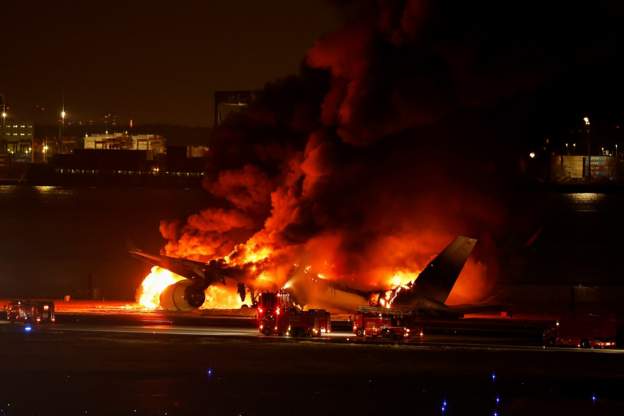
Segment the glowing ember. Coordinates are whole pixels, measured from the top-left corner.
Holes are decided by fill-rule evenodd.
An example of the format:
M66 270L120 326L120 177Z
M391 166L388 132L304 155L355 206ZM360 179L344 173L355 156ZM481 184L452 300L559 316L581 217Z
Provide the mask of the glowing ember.
M156 309L160 307L160 294L169 286L181 280L184 280L184 277L175 274L166 269L154 266L149 274L144 279L138 292L138 303L143 307L147 309Z

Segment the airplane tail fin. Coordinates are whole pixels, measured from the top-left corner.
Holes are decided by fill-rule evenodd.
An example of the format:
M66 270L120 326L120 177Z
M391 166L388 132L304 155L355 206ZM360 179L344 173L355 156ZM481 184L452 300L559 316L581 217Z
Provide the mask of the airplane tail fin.
M419 275L409 293L405 293L403 301L409 302L410 295L426 298L435 302L444 303L448 297L464 265L478 240L462 236L459 236L451 243L431 261Z

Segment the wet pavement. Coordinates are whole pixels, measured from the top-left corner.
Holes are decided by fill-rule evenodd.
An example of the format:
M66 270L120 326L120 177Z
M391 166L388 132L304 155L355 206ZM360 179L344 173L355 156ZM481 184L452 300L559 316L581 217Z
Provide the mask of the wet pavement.
M1 366L0 415L167 415L224 414L228 415L281 414L388 414L399 411L414 414L549 414L556 411L568 414L623 414L624 356L619 350L608 351L567 349L545 349L537 345L510 345L478 337L439 335L437 341L421 345L393 343L364 343L347 341L348 333L340 333L319 340L261 337L251 328L162 325L137 325L61 323L48 327L34 327L28 333L23 325L0 324Z

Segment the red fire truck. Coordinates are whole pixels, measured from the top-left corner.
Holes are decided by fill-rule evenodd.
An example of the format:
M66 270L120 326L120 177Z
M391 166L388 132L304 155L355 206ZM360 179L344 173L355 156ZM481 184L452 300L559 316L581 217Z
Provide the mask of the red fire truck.
M11 322L21 322L36 323L55 322L55 313L54 302L50 301L40 301L14 300L5 305L6 319Z
M266 292L260 294L257 306L257 320L259 331L266 335L316 336L320 336L331 332L331 321L330 313L324 310L317 309L303 310L293 302L289 293L282 291L276 292Z
M582 314L578 313L563 316L544 331L544 344L554 346L567 346L581 348L615 348L616 344L617 324L616 317L602 314Z
M408 316L400 312L389 309L374 307L360 307L353 319L353 331L358 337L387 338L401 340L410 337L412 330L407 326L408 320ZM422 330L418 330L418 334L422 334Z

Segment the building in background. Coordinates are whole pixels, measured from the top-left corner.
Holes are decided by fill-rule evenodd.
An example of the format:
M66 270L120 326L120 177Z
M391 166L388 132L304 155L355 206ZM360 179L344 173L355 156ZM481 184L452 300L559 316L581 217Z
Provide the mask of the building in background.
M127 132L119 133L108 133L100 134L85 135L83 148L94 150L137 150L146 151L148 160L152 160L156 155L160 155L166 153L166 141L164 137L153 134L128 134Z
M32 160L32 150L34 135L33 123L30 121L21 121L6 119L0 126L0 153L6 154L10 154L13 160Z
M550 159L550 181L559 184L574 183L591 181L592 182L606 182L622 180L621 163L615 156L591 156L591 160L587 156L575 155L553 155Z
M244 90L238 91L215 91L214 96L214 127L218 126L232 114L245 110L255 98L256 93L254 91Z

